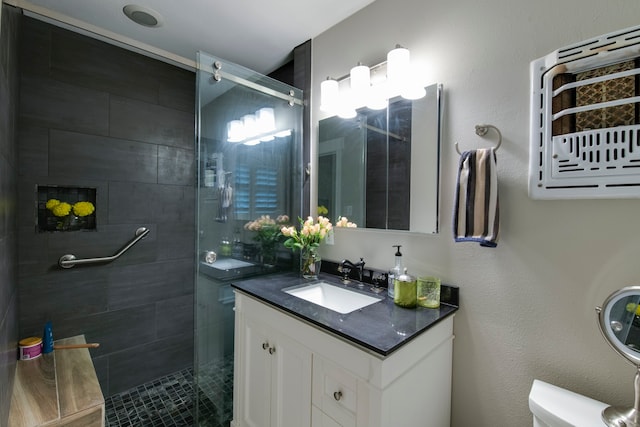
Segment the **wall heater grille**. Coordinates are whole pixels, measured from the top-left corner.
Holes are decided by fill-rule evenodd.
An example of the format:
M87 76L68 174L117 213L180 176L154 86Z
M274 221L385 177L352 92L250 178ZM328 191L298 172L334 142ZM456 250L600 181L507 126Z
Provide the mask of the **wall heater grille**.
M630 198L640 197L640 26L602 36L560 49L531 63L531 94L529 194L533 199Z

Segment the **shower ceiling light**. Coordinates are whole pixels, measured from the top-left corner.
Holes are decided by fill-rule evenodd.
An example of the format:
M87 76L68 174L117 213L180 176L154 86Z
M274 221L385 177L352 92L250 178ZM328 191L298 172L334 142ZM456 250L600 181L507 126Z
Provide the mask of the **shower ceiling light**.
M238 119L231 120L227 124L227 142L242 143L246 145L256 145L262 142L272 141L276 138L286 137L291 135L291 130L277 130L276 126L274 108L263 107L259 109L253 114L247 114Z
M371 109L377 110L386 108L390 99L397 96L412 100L424 97L426 92L415 71L411 67L409 50L398 45L387 54L387 60L370 68L359 63L356 67L352 68L349 75L338 79L329 78L321 83L320 92L321 103L320 110L344 118L352 118L356 116L356 109L366 106ZM373 74L380 72L384 67L385 77L374 79ZM349 78L349 87L343 84Z
M134 22L140 25L148 27L160 27L163 21L162 16L157 12L149 8L143 6L135 5L130 4L123 7L123 13L130 19Z

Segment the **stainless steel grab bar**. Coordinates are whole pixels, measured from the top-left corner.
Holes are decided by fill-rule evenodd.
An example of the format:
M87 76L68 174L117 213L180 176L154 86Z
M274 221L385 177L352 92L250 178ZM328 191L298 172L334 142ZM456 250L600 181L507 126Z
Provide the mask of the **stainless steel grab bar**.
M105 263L113 261L119 257L148 234L151 231L145 227L139 227L135 233L135 237L122 248L119 252L112 256L99 258L76 259L75 255L69 254L64 255L58 260L58 265L63 268L71 268L77 265L100 263Z

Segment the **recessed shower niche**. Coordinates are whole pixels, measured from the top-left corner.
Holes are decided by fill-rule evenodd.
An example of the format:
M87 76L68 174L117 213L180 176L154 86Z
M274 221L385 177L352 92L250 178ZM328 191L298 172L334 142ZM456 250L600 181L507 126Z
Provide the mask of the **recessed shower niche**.
M36 228L37 232L62 232L86 230L96 230L96 188L52 186L36 186L37 207Z

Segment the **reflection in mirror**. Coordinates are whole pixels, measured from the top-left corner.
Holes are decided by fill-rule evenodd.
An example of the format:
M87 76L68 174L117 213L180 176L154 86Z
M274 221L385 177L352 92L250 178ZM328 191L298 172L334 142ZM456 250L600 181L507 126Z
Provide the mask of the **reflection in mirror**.
M613 293L605 301L602 307L596 307L601 332L612 348L636 367L635 382L634 387L635 391L634 408L608 407L602 411L602 418L606 425L615 426L640 427L640 286L629 286Z
M635 286L622 289L611 295L605 302L599 314L600 326L603 334L612 347L624 357L635 365L640 365L640 286Z
M442 85L434 84L426 88L428 94L424 98L412 101L401 98L390 100L388 109L382 110L360 109L355 119L344 119L336 116L321 120L319 124L318 212L334 220L341 216L345 216L362 228L397 230L425 233L436 233L438 229L439 152L441 112L440 108Z

